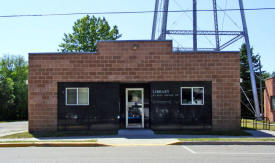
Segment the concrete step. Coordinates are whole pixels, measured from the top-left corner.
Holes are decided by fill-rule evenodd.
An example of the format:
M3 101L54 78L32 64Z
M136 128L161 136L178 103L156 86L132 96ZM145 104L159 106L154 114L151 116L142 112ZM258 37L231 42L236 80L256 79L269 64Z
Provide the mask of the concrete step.
M121 129L119 130L118 131L118 135L121 136L153 136L154 134L154 132L152 130L148 129Z

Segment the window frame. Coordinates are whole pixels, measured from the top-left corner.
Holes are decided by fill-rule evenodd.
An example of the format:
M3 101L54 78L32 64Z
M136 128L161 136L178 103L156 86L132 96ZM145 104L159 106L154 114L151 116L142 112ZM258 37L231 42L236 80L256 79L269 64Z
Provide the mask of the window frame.
M204 105L205 104L204 97L204 91L205 93L204 88L204 87L180 87L180 95L181 105ZM193 92L194 88L196 89L197 88L202 88L203 90L203 96L202 100L203 100L202 104L196 104L192 102L194 101ZM182 91L184 88L188 88L191 89L191 104L184 104L183 102L182 95Z
M65 94L65 105L68 106L89 106L90 104L90 96L89 87L66 87ZM79 97L78 92L79 88L87 88L88 90L88 104L79 104L78 95ZM67 90L69 90L70 89L75 89L76 91L76 104L68 104L67 97L68 97L67 94Z
M273 102L273 97L275 100L275 96L270 96L270 99L271 111L275 111L275 108L272 102Z

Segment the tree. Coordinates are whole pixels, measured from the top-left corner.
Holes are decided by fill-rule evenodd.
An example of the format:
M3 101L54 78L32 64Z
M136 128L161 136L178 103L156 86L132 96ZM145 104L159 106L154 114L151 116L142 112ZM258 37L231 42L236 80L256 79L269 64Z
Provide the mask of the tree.
M14 91L13 86L14 84L11 78L8 78L1 75L0 80L0 120L5 120L10 118L12 113L11 112L13 111L9 110L14 106Z
M63 42L64 40L64 42L59 45L61 51L64 52L92 52L96 51L96 45L98 40L115 40L121 37L121 35L118 30L117 26L113 26L112 30L105 18L97 18L93 16L91 17L88 15L78 20L74 23L73 29L73 33L64 34Z
M240 75L243 81L241 84L241 86L245 92L251 103L254 108L254 105L252 89L250 77L250 73L248 61L246 46L247 45L243 44L240 50L240 65L241 69L240 71ZM260 84L261 80L262 80L269 77L268 73L267 73L264 71L263 70L261 75L260 72L260 70L262 66L260 64L260 56L259 54L255 55L253 53L253 49L251 49L252 53L252 60L256 77L256 84L258 91L257 90L259 99L260 102L260 91L262 91L262 95L264 90L260 90ZM254 113L251 111L252 109L250 105L243 92L241 92L241 112L243 117L254 117Z
M23 57L19 56L18 57L12 56L6 56L1 59L0 64L0 120L16 120L27 119L28 90L27 86L26 81L28 77L28 67L27 63L24 59Z
M20 57L15 57L13 60L13 64L14 68L12 74L11 72L11 77L14 82L14 90L15 98L14 102L15 106L15 117L18 119L27 119L28 105L28 87L26 82L28 78L28 65L26 61L25 61L23 57L19 56Z

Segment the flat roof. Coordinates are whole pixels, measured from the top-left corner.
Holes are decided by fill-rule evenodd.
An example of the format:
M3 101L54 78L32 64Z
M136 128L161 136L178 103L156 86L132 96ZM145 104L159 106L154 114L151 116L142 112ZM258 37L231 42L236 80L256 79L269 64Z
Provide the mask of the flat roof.
M31 55L36 55L38 54L43 55L54 55L71 54L95 54L98 52L32 52L28 54ZM196 51L185 50L187 51L182 50L182 51L173 50L173 48L172 47L173 53L239 53L239 51L221 51L205 50L199 50L195 52ZM172 42L172 40L100 40L97 42Z
M98 53L96 52L32 52L28 54L31 55L65 55L63 54L70 55L74 55L89 54L94 55ZM190 51L173 51L173 53L239 53L239 51L196 51L198 52Z

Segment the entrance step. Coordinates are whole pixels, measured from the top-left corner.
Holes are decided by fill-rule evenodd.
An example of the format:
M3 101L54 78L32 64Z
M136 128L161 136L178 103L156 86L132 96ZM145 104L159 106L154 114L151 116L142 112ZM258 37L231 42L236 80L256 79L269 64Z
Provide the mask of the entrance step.
M121 129L119 130L118 131L118 135L121 136L153 136L154 134L154 132L152 130L148 129Z

